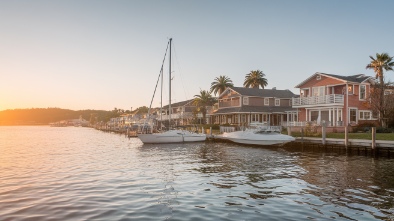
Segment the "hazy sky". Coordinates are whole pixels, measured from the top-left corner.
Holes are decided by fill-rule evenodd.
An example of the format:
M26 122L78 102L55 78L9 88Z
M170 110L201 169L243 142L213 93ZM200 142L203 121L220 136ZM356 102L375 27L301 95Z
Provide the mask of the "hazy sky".
M268 88L289 89L297 93L296 85L316 72L344 75L364 74L374 76L373 71L364 69L370 61L369 55L386 52L394 56L393 1L331 0L327 1L305 0L273 1L231 1L227 0L191 1L187 0L171 1L156 0L126 1L71 0L63 1L0 0L0 109L56 107L75 110L86 109L112 110L116 108L127 109L149 105L160 69L168 39L172 36L174 45L172 103L193 98L201 89L208 90L215 77L226 75L231 78L236 86L242 86L246 74L252 70L261 69L268 80ZM394 72L387 72L387 77L394 81ZM160 106L159 94L153 105ZM168 104L168 96L166 91L163 104Z

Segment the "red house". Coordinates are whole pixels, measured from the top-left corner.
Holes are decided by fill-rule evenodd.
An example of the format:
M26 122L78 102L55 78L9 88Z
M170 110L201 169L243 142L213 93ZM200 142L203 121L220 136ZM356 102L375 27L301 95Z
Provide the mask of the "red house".
M322 73L317 72L310 77L299 84L295 87L300 89L300 98L292 98L292 107L298 109L298 122L289 122L288 126L305 126L307 123L311 125L321 125L322 122L326 122L329 130L343 131L345 125L354 126L364 122L377 123L377 115L372 112L367 101L371 86L375 78L361 74L349 76L344 76Z

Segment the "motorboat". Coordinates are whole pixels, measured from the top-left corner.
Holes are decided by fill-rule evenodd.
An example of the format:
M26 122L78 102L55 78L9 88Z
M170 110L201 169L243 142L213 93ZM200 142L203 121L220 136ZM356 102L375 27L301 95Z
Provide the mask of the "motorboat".
M222 138L229 140L236 143L246 144L261 145L281 145L295 140L294 137L282 134L276 129L272 128L268 126L269 127L264 127L250 128L242 131L238 131L226 133L223 133Z

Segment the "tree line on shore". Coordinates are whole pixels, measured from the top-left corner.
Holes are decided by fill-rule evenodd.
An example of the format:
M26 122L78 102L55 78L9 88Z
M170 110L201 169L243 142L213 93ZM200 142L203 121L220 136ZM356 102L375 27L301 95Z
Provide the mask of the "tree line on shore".
M90 121L91 123L100 122L107 122L111 118L120 116L121 112L113 110L112 111L98 110L74 110L55 108L31 108L29 109L18 109L6 110L0 111L0 125L46 125L50 123L65 120L77 119L81 117L86 120Z

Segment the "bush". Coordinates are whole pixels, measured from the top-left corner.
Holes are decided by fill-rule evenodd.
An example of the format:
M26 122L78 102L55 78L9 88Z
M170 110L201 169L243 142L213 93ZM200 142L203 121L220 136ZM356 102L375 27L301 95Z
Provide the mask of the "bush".
M364 122L357 125L358 126L353 127L353 132L367 132L371 131L371 127L375 127L375 124L371 122Z
M376 132L379 133L393 133L394 131L394 129L392 128L377 127Z

